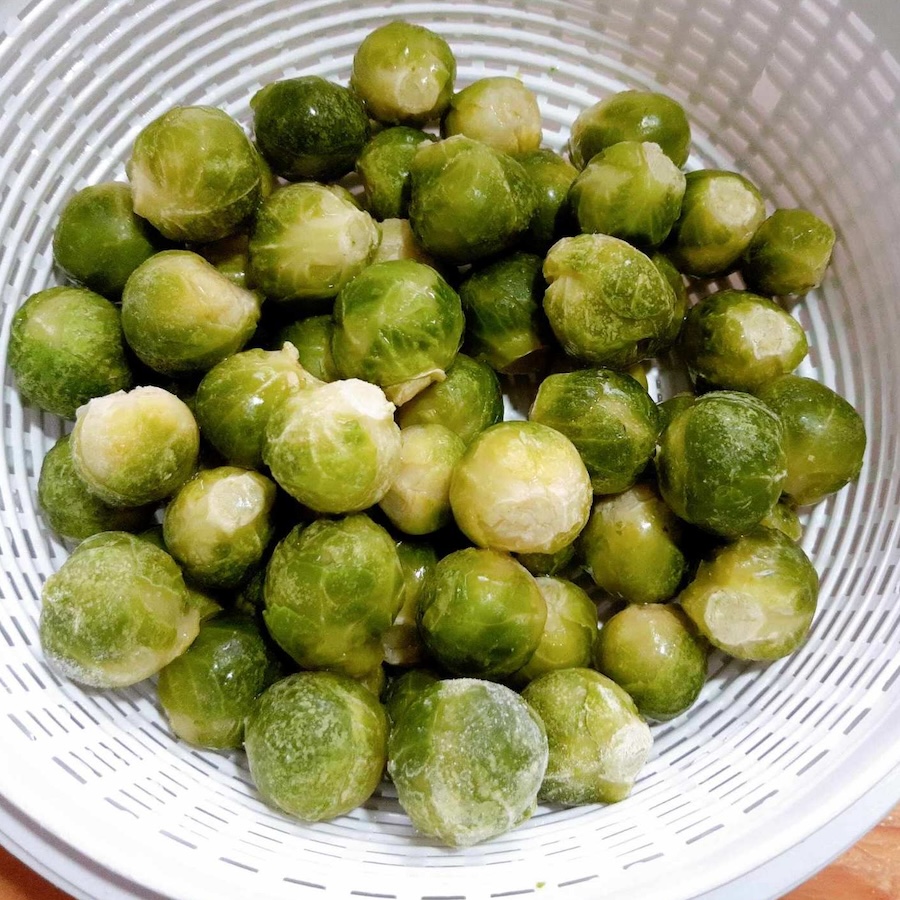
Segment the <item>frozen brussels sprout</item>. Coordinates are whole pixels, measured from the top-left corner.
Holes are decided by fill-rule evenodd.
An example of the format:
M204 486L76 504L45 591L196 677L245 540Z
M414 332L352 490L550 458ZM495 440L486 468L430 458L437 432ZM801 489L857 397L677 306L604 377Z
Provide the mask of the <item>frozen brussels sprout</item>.
M715 550L709 560L701 562L694 579L678 598L681 606L703 636L719 649L739 659L761 661L778 659L791 653L803 643L815 614L818 591L818 577L814 567L801 548L784 533L759 526L751 532Z
M667 281L672 289L675 297L675 314L669 332L661 337L653 352L658 352L673 346L679 337L690 302L684 277L664 254L657 251L650 254L649 258Z
M71 451L75 471L92 493L110 505L135 507L161 500L176 492L193 474L197 464L199 449L199 431L191 410L174 395L158 387L147 386L94 399L79 409L71 440Z
M395 724L389 739L388 772L398 791L399 802L418 830L454 847L467 847L505 832L529 818L536 808L536 799L547 765L547 737L540 719L524 700L504 685L464 678L435 683L413 698Z
M286 342L291 344L296 350L299 361L304 370L320 381L328 383L339 380L340 376L334 361L332 351L332 337L334 330L334 323L332 315L328 314L305 318L288 324L279 329L273 345L277 348L283 347Z
M303 821L322 821L348 812L367 801L380 782L387 757L388 721L384 709L372 693L351 678L326 672L308 672L291 675L271 686L258 698L246 720L245 745L250 772L263 799Z
M125 356L119 310L107 299L87 289L76 287L53 287L31 295L13 316L9 340L8 360L23 400L51 413L73 419L78 408L93 398L131 387L132 375Z
M424 142L435 141L434 137L420 130L402 126L398 126L381 131L365 145L356 163L356 169L362 183L366 208L377 219L405 218L408 210L410 193L410 166L418 146Z
M684 109L674 100L660 93L631 90L619 93L600 101L579 114L572 126L568 148L570 157L577 168L583 169L595 155L611 145L626 141L657 143L676 166L682 167L688 159L691 139L690 127Z
M230 235L255 211L261 196L261 174L256 150L238 123L222 110L203 106L173 108L146 126L136 138L126 170L132 188L134 213L148 220L164 237L177 241L208 242Z
M863 463L866 445L866 432L863 420L851 404L827 386L808 378L786 375L764 385L756 395L778 415L784 430L784 444L787 460L787 475L782 489L795 505L814 504L840 489L858 477Z
M255 136L260 152L276 174L290 181L306 179L335 180L350 172L368 137L368 120L362 103L352 91L314 75L309 75L274 82L265 86L249 101L254 114Z
M550 149L538 149L517 155L516 159L525 170L537 192L537 205L524 239L526 247L542 254L564 233L571 233L569 208L566 202L569 189L579 171L567 161Z
M273 639L303 668L318 668L341 672L355 678L364 678L380 667L383 657L382 638L401 608L404 586L404 576L394 542L385 530L364 515L357 515L339 520L319 520L306 527L297 526L276 546L267 568L264 592L265 604L264 620Z
M414 233L426 251L441 259L458 264L471 263L507 249L526 231L536 208L537 192L523 167L510 156L461 134L439 142L419 145L411 166L411 193L409 217Z
M213 266L234 285L243 289L251 289L249 274L249 234L245 231L206 244L192 245L191 249L202 257Z
M541 384L529 414L529 419L548 426L566 435L578 450L590 476L594 493L601 494L619 493L632 485L653 456L659 431L659 414L656 406L645 390L631 376L604 369L590 369L548 376Z
M572 543L587 522L592 498L590 478L577 450L568 438L554 429L535 422L502 422L483 432L474 439L455 468L450 485L450 502L457 525L478 546L521 553L554 553Z
M460 134L483 143L505 153L515 154L539 149L542 138L542 118L536 95L518 78L502 76L480 78L454 95L441 122L441 135L447 137Z
M610 679L588 668L572 668L549 672L531 682L522 693L523 698L542 720L546 729L549 748L548 766L539 794L541 800L568 805L617 802L627 797L651 750L652 736L629 695Z
M350 86L363 101L370 117L387 124L422 125L441 116L448 106L453 90L456 73L455 57L446 41L429 29L403 21L393 21L370 32L360 45L353 58Z
M393 727L405 713L410 704L422 691L441 680L433 672L423 669L412 669L403 673L398 677L393 679L387 684L383 696L383 702L390 721Z
M385 663L396 666L413 666L425 662L427 653L419 632L417 622L419 603L424 592L429 588L437 561L435 550L430 545L401 539L396 546L403 574L402 605L391 625L384 633L382 639Z
M581 232L608 234L640 246L656 247L666 239L679 216L685 189L685 176L655 143L625 141L606 148L593 157L571 185L569 201Z
M250 270L253 283L266 297L276 301L301 301L326 300L335 297L344 285L369 264L377 248L380 236L377 226L370 215L333 189L319 184L305 183L287 186L272 194L261 206L250 237Z
M773 508L760 522L761 526L778 530L796 542L800 541L803 535L803 525L796 511L784 501L780 501Z
M397 260L413 260L437 269L439 264L424 250L418 242L407 219L391 218L378 223L378 227L381 237L379 245L371 263L376 263Z
M625 368L658 352L672 339L680 321L680 311L672 288L664 276L648 257L622 240L599 234L586 234L560 240L551 249L544 262L543 273L549 285L544 297L544 308L553 330L565 351L571 356L599 366Z
M552 554L530 553L516 554L517 560L535 577L559 576L578 567L575 559L576 547L573 543Z
M199 615L189 602L187 589L178 566L166 552L135 535L122 532L104 532L88 538L44 584L39 634L45 658L59 674L93 687L122 687L134 684L154 674L187 649L198 633Z
M689 392L681 392L658 404L658 409L660 420L660 433L665 430L678 412L691 406L697 399L693 393Z

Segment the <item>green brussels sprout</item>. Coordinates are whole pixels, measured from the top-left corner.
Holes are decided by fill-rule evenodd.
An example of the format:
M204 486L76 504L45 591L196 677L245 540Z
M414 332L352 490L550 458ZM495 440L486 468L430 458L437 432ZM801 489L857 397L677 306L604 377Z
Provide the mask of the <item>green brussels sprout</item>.
M782 658L797 649L805 639L815 614L818 591L818 577L814 567L801 548L785 534L776 530L759 527L751 532L715 550L709 560L701 562L694 579L678 598L682 608L703 636L719 649L739 659L762 661Z
M690 621L682 610L671 605L629 606L613 616L600 630L596 647L596 668L615 682L630 695L641 715L663 721L679 716L694 704L705 684L707 673L707 651L705 643L697 636Z
M241 232L207 244L193 245L191 249L212 265L235 286L246 290L252 287L249 277L249 233Z
M705 277L727 272L737 263L765 218L765 205L758 189L745 178L737 173L717 170L700 170L687 174L681 214L672 231L666 253L679 271L696 276Z
M173 108L146 126L136 138L126 170L132 188L134 213L146 219L165 237L177 241L210 242L231 234L255 211L261 196L261 174L256 150L237 122L220 109L202 106Z
M658 409L660 424L660 433L666 429L674 417L681 411L693 405L697 398L693 393L685 391L677 394L658 404Z
M491 427L476 437L469 446L454 470L450 488L450 503L458 527L478 546L521 553L554 553L573 542L588 520L592 498L590 478L577 450L568 438L554 429L535 422L508 421Z
M250 102L254 115L254 130L260 152L275 173L288 180L315 179L325 181L338 179L351 171L368 138L368 120L362 103L351 90L313 75L308 75L270 83L255 94Z
M272 685L257 699L245 723L245 747L251 775L263 799L303 821L321 821L347 813L363 803L373 794L381 779L387 757L388 721L383 707L365 687L347 677L324 672L308 672L294 674Z
M199 614L189 601L183 577L176 563L166 552L139 537L125 532L104 532L87 538L44 584L40 622L40 638L45 658L57 672L82 684L97 687L124 687L138 682L154 674L187 649L199 631Z
M201 625L197 638L185 652L161 670L157 685L160 702L172 729L179 738L197 746L216 750L239 749L243 743L245 718L249 715L258 696L283 675L281 662L267 643L253 619L240 615L223 615Z
M453 90L456 73L456 59L446 41L426 28L403 21L393 21L370 32L357 49L353 59L350 86L363 101L370 117L387 124L422 125L441 116L448 106Z
M680 337L680 351L693 379L701 379L708 385L729 390L753 392L772 379L793 371L807 355L808 345L802 326L778 304L750 292L735 290L725 290L707 296L689 310Z
M545 260L543 271L549 285L544 298L544 308L553 330L567 354L595 365L625 368L662 350L681 324L675 294L664 276L648 257L622 240L599 234L587 234L561 240L552 247Z
M759 523L762 526L780 531L794 541L799 542L803 535L803 526L799 517L795 510L784 501L780 501L773 508Z
M401 405L434 381L442 380L459 349L465 324L459 296L434 269L412 260L396 260L371 265L341 290L334 307L333 357L339 372L346 378L358 378L380 385L391 402Z
M621 142L632 141L656 143L677 167L682 167L688 159L691 139L690 127L684 110L676 101L660 93L631 90L618 93L599 102L581 112L573 123L568 148L572 163L582 170L595 155L608 147Z
M299 362L303 369L318 380L327 383L339 380L340 376L332 355L332 338L334 330L334 321L332 315L326 314L302 319L285 325L278 332L273 345L277 348L283 347L286 342L291 344L296 350Z
M387 492L398 470L400 458L400 431L393 419L394 406L377 386L353 379L308 387L285 398L275 409L268 419L262 457L277 482L287 493L318 513L343 513L360 511L378 503Z
M262 620L262 612L264 608L264 595L265 569L259 569L244 583L234 595L232 605L235 612L254 618Z
M744 254L742 273L749 287L761 293L779 295L804 294L820 285L830 260L836 237L833 227L804 209L778 209L759 226Z
M593 157L571 185L569 201L581 232L600 233L614 236L640 246L656 247L666 239L679 216L686 183L684 175L655 143L625 141L606 148Z
M128 281L122 298L122 325L126 340L140 360L155 371L171 375L206 371L227 357L239 351L253 334L260 316L261 298L256 294L236 286L199 255L189 251L170 250L155 255L136 269Z
M656 251L648 256L670 285L675 296L675 314L669 331L661 337L654 349L654 353L667 349L675 344L681 332L686 314L690 306L690 301L684 277L664 254Z
M547 737L539 716L514 692L502 685L465 678L439 682L425 689L411 700L392 730L389 741L388 772L397 789L399 802L418 830L454 847L469 846L503 833L529 818L536 808L536 799L547 765Z
M517 155L516 159L522 165L537 191L537 206L524 239L525 245L530 249L543 255L564 231L569 232L567 196L571 185L578 173L577 169L551 149L537 149Z
M261 205L250 238L250 271L253 282L267 298L277 301L300 301L327 300L336 296L344 285L369 264L380 240L379 230L369 214L331 188L317 184L304 183L287 186L275 192Z
M438 264L421 246L418 242L407 219L386 219L378 224L381 239L377 250L372 260L372 264L396 260L412 260L438 269Z
M423 594L429 587L437 561L435 550L429 545L401 539L396 546L403 574L403 584L402 605L391 625L382 636L384 659L387 664L397 666L413 666L424 662L428 656L418 630L417 618L420 600Z
M421 245L434 256L458 264L470 263L508 249L528 228L537 203L537 191L522 166L511 157L461 134L439 142L419 145L411 166L410 224Z
M504 76L480 78L452 96L449 106L441 121L441 133L444 138L460 134L483 143L503 153L515 154L539 149L542 138L542 119L537 97L519 78Z
M159 501L176 492L194 473L199 455L199 431L191 410L174 395L158 387L147 386L94 399L79 409L71 439L71 452L75 471L92 493L110 505L135 507Z
M89 186L79 191L69 199L61 212L53 237L53 256L58 267L74 282L113 300L118 299L131 272L144 261L164 247L165 241L149 223L134 214L131 188L127 184L112 182Z
M572 543L553 554L530 553L516 554L516 558L534 577L542 577L559 576L575 567L576 544Z
M401 126L386 129L375 136L364 147L356 163L356 170L362 183L366 209L378 220L404 218L408 210L410 194L410 166L418 146L424 142L435 141L434 137L420 130Z
M434 383L398 409L397 419L401 429L423 424L441 424L453 431L468 445L478 434L503 419L503 398L497 376L488 365L460 353L446 371L446 380Z
M569 668L550 672L532 681L522 692L522 697L543 721L547 734L549 749L548 767L538 796L544 801L569 805L618 802L627 797L651 750L652 736L629 695L610 679L588 668Z
M409 706L423 690L440 681L436 674L424 669L410 669L388 683L383 696L383 701L389 719L393 727L405 713Z
M659 414L656 406L645 390L631 376L604 369L591 369L550 375L541 384L529 414L529 419L555 429L568 437L579 452L590 476L593 492L600 494L620 493L633 485L654 454L659 430Z
M756 394L778 415L784 430L784 444L787 460L787 475L782 489L795 505L814 504L840 489L858 477L863 463L866 445L866 432L863 420L850 403L828 387L811 379L787 374L766 384Z
M53 287L31 295L13 316L9 340L8 359L23 400L51 413L73 419L78 408L93 398L132 387L132 374L125 357L120 311L107 299L87 289L76 287Z
M684 520L723 537L734 537L748 531L768 513L779 499L787 472L783 428L776 413L767 405L749 394L721 391L702 396L675 416L660 437L656 459L656 465L662 497L673 511Z
M402 606L404 577L394 542L385 530L364 515L356 515L340 520L319 520L306 527L297 526L277 545L268 564L264 590L265 607L264 620L273 639L303 668L323 668L362 678L379 668L383 657L382 638Z

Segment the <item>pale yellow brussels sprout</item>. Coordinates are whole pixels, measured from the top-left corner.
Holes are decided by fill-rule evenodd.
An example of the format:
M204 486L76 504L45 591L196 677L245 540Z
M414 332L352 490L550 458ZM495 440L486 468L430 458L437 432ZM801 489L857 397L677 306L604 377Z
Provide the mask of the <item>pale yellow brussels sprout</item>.
M797 512L786 502L782 499L773 508L759 523L762 526L780 531L794 541L799 542L803 535L803 525Z
M397 541L396 547L403 574L403 585L402 604L390 627L383 633L382 640L385 663L395 666L413 666L426 663L427 652L418 629L417 620L419 604L423 594L429 588L437 562L435 550L428 544L405 540Z
M373 264L381 262L396 260L412 260L436 268L437 264L418 242L408 220L409 219L391 218L378 223L381 239L379 246L372 261Z

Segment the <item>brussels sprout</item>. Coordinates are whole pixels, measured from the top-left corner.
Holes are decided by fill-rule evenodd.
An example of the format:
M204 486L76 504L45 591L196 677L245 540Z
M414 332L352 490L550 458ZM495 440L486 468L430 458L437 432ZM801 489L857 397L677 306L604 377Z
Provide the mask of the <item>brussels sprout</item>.
M412 260L398 260L371 265L341 290L334 307L333 357L339 372L346 378L358 378L380 385L391 402L401 405L434 381L442 380L459 349L465 324L459 296L434 269Z
M658 404L658 410L660 422L660 433L666 429L674 417L681 411L693 405L697 398L693 393L687 392L681 392Z
M399 126L386 129L370 140L363 149L356 163L356 170L362 182L366 208L377 220L403 218L407 215L410 193L410 166L418 146L424 142L435 141L434 137L417 129Z
M619 93L600 101L579 114L572 126L568 148L573 164L582 170L595 155L608 147L621 142L631 141L656 143L677 167L683 166L688 159L691 139L690 127L684 109L673 99L658 93L632 90Z
M132 377L124 352L120 312L109 300L86 289L75 287L53 287L31 295L13 316L9 340L8 359L24 401L35 404L42 409L69 419L74 418L77 408L93 398L131 387Z
M386 219L378 224L381 239L377 250L372 260L372 264L396 260L413 260L437 269L438 265L435 261L421 246L418 242L407 219Z
M581 231L611 235L641 246L656 247L665 240L679 216L685 189L685 176L655 143L625 141L604 149L592 159L571 185L569 200Z
M251 711L258 695L282 676L281 664L252 619L245 616L228 615L218 617L201 626L198 636L189 648L160 672L158 684L159 699L172 729L179 738L197 746L219 750L240 748L243 742L245 718Z
M696 635L690 622L681 609L672 606L652 605L648 606L630 606L613 616L601 629L596 646L596 669L614 681L630 695L642 715L657 720L667 720L682 714L696 701L707 678L707 653L705 644Z
M388 683L383 696L383 700L388 717L393 727L405 713L410 704L427 688L439 681L438 677L432 672L422 669L410 669Z
M369 115L376 120L389 124L421 125L441 116L447 108L452 95L456 72L456 63L453 53L445 40L427 28L402 21L393 21L370 32L360 45L353 59L350 86L363 101Z
M265 569L259 569L249 578L235 594L233 600L233 608L235 612L261 620L261 616L264 606L264 593Z
M254 115L255 135L260 152L276 174L288 180L316 179L324 181L337 179L351 171L368 137L368 120L361 102L349 89L309 74L268 84L255 94L250 102Z
M296 350L299 361L304 370L320 381L327 383L339 380L340 376L334 361L331 344L334 330L333 317L329 314L306 318L285 325L278 332L274 344L275 348L282 347L286 342L291 344Z
M208 242L230 235L255 211L261 197L261 177L256 150L237 122L220 109L202 106L173 108L146 126L136 138L126 170L132 188L134 212L147 220L168 239L179 241Z
M455 468L450 485L450 502L456 522L467 537L479 546L521 553L555 553L573 541L588 521L592 497L590 478L576 449L569 439L554 429L538 423L511 421L493 426L475 438Z
M623 374L627 375L631 378L647 393L649 389L648 368L648 361L641 361L627 368Z
M191 585L186 585L188 593L188 605L197 612L199 621L201 625L223 612L223 608L221 604L210 595Z
M569 229L569 209L566 202L569 189L579 171L567 161L550 149L538 149L517 155L516 159L525 170L537 192L537 206L524 240L527 247L543 255L555 241L565 233L573 233Z
M666 253L679 271L704 278L729 271L738 261L765 218L764 202L757 188L741 175L732 172L713 170L701 170L687 174L681 214L673 229Z
M386 531L363 514L339 520L319 520L304 528L298 525L276 547L268 565L264 590L265 602L264 621L274 640L303 668L324 668L362 679L379 667L383 657L382 638L400 609L403 598L404 576L394 543Z
M862 466L866 445L866 433L863 420L850 403L826 386L811 379L790 375L785 375L766 384L758 392L758 397L779 415L784 431L784 443L787 459L787 476L783 485L783 492L797 505L815 504L857 478Z
M256 701L246 721L245 744L250 771L257 788L264 799L291 815L305 821L321 821L346 813L365 802L379 785L387 758L388 721L383 707L367 689L347 677L324 672L310 672L291 675L268 688Z
M656 406L645 390L630 376L603 369L591 369L548 376L541 384L529 415L530 420L549 426L566 435L576 447L590 475L593 491L600 494L620 493L632 485L651 459L659 432L659 415Z
M234 285L243 289L248 289L252 287L248 274L249 266L249 235L245 232L231 235L214 242L193 246L192 250L197 253L213 266Z
M370 216L334 190L319 184L286 185L261 204L250 238L250 270L253 283L271 300L282 301L326 300L335 297L344 285L369 264L376 250L380 237L376 224Z
M575 559L576 547L573 543L552 554L528 553L516 554L516 559L535 577L559 576L576 566Z
M469 846L505 832L530 817L536 807L536 799L547 765L547 738L541 720L517 694L502 685L467 678L437 682L412 699L390 734L388 772L397 788L399 801L417 829L455 847Z
M391 665L402 666L417 665L425 661L427 654L418 631L417 617L420 599L429 587L437 561L436 553L431 546L402 539L396 546L403 574L403 597L401 607L391 625L384 633L382 639L385 662Z
M552 247L545 260L543 271L549 285L544 298L544 308L554 332L567 354L595 365L625 368L656 353L670 341L681 322L675 294L664 276L647 256L620 239L598 234L587 234L561 240Z
M86 539L43 586L39 637L46 660L62 675L92 687L121 687L134 684L152 675L184 651L198 634L199 615L189 602L182 574L170 555L137 536L123 532L105 532Z
M161 500L177 491L195 471L199 450L199 430L190 409L174 395L158 387L137 387L128 393L122 391L92 400L79 410L71 441L72 460L77 474L92 493L110 505L135 507Z
M519 79L506 76L480 78L454 95L441 122L441 135L447 137L460 134L488 145L501 152L513 154L539 149L542 138L542 118L536 95Z
M545 724L549 747L549 762L539 795L543 801L568 805L617 802L627 797L640 770L648 758L652 744L651 730L640 717L634 703L627 693L605 676L586 668L571 668L550 672L534 680L524 689L522 696Z
M803 526L799 517L795 510L785 502L780 501L773 508L760 522L761 526L774 529L782 532L792 540L796 542L800 541L803 535Z
M833 228L810 212L800 209L778 209L760 225L744 254L742 272L749 287L761 293L778 295L803 294L819 286L829 263L836 237Z
M537 191L522 166L511 157L460 134L439 142L419 145L411 166L411 191L409 217L414 233L427 252L456 264L471 263L509 248L528 228L537 203Z
M679 603L698 629L714 646L739 659L760 661L778 659L795 651L804 641L815 614L818 590L818 577L815 569L801 548L781 531L760 527L715 551L709 560L701 562L695 578L679 596Z

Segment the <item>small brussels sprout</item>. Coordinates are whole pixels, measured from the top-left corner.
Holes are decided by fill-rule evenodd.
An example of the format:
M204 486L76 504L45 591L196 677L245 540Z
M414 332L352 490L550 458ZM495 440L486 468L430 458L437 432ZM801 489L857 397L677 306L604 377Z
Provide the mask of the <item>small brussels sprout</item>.
M350 80L350 87L363 101L370 117L387 124L422 125L441 116L450 102L456 74L456 60L447 42L429 29L403 21L393 21L370 32L362 42L354 55Z
M761 293L779 295L804 294L820 285L831 256L836 237L833 227L804 209L778 209L759 226L744 254L742 272L749 287Z
M275 192L261 205L250 238L250 271L253 282L267 298L277 301L307 301L331 299L357 274L370 263L381 237L376 224L369 215L339 193L323 185L305 183L287 186Z
M352 91L314 75L308 75L267 84L249 101L254 114L254 130L260 152L276 174L290 181L306 179L335 180L350 172L368 137L368 120L362 103Z
M664 276L648 257L622 240L599 234L588 234L560 240L552 247L545 260L543 271L549 285L544 298L544 308L553 330L568 355L599 366L625 368L658 352L672 337L680 320L675 294Z
M386 129L378 134L365 145L356 163L356 170L362 182L366 208L377 220L405 218L408 210L410 194L410 166L418 146L424 142L435 141L434 137L418 129L399 126Z
M302 821L322 821L348 812L367 801L380 782L387 757L388 722L385 710L369 690L347 677L324 672L307 672L292 675L272 685L257 699L245 723L245 746L250 771L257 789L265 800Z
M801 645L807 634L815 613L818 593L818 578L815 568L800 547L781 531L759 527L734 541L715 550L709 560L701 562L694 579L678 598L681 606L700 632L716 647L739 659L760 661L778 659L791 653Z
M658 404L658 410L660 421L660 433L666 429L674 417L681 411L693 405L697 398L693 393L685 391L677 394Z
M508 249L528 228L537 203L537 191L522 166L511 157L460 134L439 142L419 145L411 166L411 193L409 217L414 233L425 250L437 257L458 264L470 263Z
M231 234L255 211L261 196L261 175L256 150L237 122L220 109L202 106L173 108L146 126L136 138L126 170L132 188L134 213L148 220L164 237L177 241L210 242Z
M438 682L413 697L392 730L389 742L388 772L397 789L399 802L418 830L454 847L469 846L503 833L529 818L536 808L536 799L547 765L547 737L539 716L514 692L502 685L465 678Z
M190 603L182 574L170 555L139 537L123 532L106 532L90 537L77 548L58 571L44 582L39 636L45 657L57 672L80 683L95 687L125 687L151 676L187 649L199 631L199 614Z
M796 511L784 501L780 501L773 508L759 523L762 526L780 531L796 542L800 541L803 535L803 525Z
M424 592L429 588L437 561L435 550L429 545L401 539L396 546L403 574L403 597L401 607L391 625L384 633L382 639L385 662L390 665L401 666L411 666L423 663L428 656L418 630L417 618L420 600Z
M593 157L571 185L569 200L580 230L586 233L600 233L614 236L640 246L656 247L665 240L679 216L685 189L685 175L663 152L657 144L632 141L625 141L608 147Z
M654 349L655 353L666 349L675 344L681 332L686 314L690 306L690 301L684 277L665 255L657 251L648 256L670 285L675 296L675 314L669 332L662 337Z
M191 249L202 257L213 266L234 285L243 289L248 289L252 287L249 277L249 233L241 232L207 244L193 245Z
M569 233L569 209L566 201L570 187L578 173L577 169L551 149L538 149L517 155L516 159L525 170L537 192L537 206L524 239L525 245L530 249L543 255L555 241L565 233Z
M440 680L433 672L423 669L412 669L403 673L389 682L383 694L383 702L390 721L393 727L405 713L410 704L423 691Z
M75 471L92 493L110 505L134 507L156 502L173 494L190 478L196 468L199 450L199 430L190 409L174 395L158 387L147 386L94 399L79 409L71 440L71 451Z
M587 668L572 668L549 672L531 682L522 693L523 698L542 720L546 729L549 748L548 766L539 794L541 800L568 805L617 802L628 796L638 774L648 758L652 745L652 735L629 695L604 675Z
M592 499L591 480L578 452L569 439L554 429L535 422L502 422L481 433L470 444L454 470L450 488L450 502L458 527L478 546L521 553L554 553L571 543L587 523Z
M779 417L784 430L784 443L787 459L787 475L782 489L795 505L814 504L840 489L858 477L863 463L866 445L866 432L863 420L850 403L828 387L811 379L792 375L785 375L764 385L757 394Z
M533 576L538 577L560 576L571 569L576 567L575 559L576 547L573 543L552 554L530 553L516 554L516 558Z
M339 380L340 375L335 364L332 352L332 338L334 330L334 323L332 315L328 314L302 319L285 325L278 332L273 345L277 348L283 347L286 342L291 344L296 350L299 362L304 370L320 381L327 383Z
M235 612L254 618L262 621L262 613L264 606L264 595L265 569L259 569L246 581L234 595L232 606Z
M666 253L678 270L690 275L705 277L727 272L737 263L765 218L765 205L758 189L745 178L737 173L717 170L702 170L688 173L680 217L674 226Z
M657 144L676 166L682 167L688 159L691 139L690 127L684 110L677 102L663 94L633 90L619 93L600 101L579 114L572 126L568 148L573 164L582 170L595 155L610 146L624 141L651 142Z
M23 400L44 410L69 419L74 418L77 408L94 398L132 387L132 374L125 357L119 310L107 299L87 289L75 287L53 287L31 295L13 316L9 340L8 359Z
M438 263L424 250L418 242L407 219L386 219L378 224L381 239L377 250L372 260L372 264L396 260L412 260L438 269Z
M460 134L483 143L503 153L515 154L539 149L542 138L542 118L536 95L518 78L502 76L480 78L454 95L441 122L441 135L447 137Z

